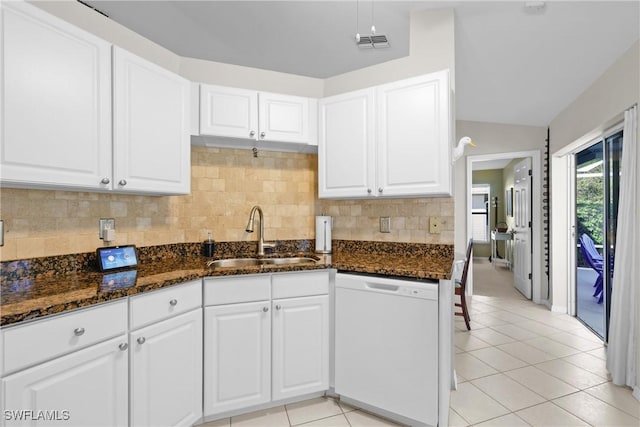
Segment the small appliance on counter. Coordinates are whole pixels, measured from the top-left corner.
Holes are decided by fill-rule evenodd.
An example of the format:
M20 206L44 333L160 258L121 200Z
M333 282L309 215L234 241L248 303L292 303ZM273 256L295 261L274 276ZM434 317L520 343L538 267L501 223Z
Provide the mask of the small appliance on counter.
M332 236L331 238L332 226L332 217L323 215L321 216L316 216L315 248L315 252L318 253L328 254L331 253L331 244Z

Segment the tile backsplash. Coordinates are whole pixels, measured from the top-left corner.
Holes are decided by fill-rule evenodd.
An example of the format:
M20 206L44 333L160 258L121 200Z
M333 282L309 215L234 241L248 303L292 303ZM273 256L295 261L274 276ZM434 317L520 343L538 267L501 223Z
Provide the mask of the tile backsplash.
M245 232L250 209L255 204L262 206L265 216L265 240L313 239L315 233L314 216L325 213L334 217L334 238L339 239L453 244L453 198L436 198L338 201L317 200L317 156L312 154L260 151L255 158L250 150L192 146L191 194L183 196L149 196L46 190L0 189L0 217L5 223L5 246L0 248L0 261L94 251L104 243L98 238L98 218L116 218L116 244L133 244L142 246L203 241L210 230L217 241L253 241L257 236ZM441 234L429 234L429 216L438 216L442 218ZM391 216L391 233L379 233L379 216Z

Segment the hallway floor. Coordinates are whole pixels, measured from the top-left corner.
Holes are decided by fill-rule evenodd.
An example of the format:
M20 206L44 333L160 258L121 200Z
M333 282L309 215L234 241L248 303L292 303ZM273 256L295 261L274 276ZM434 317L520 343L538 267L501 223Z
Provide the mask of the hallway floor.
M471 331L467 331L461 317L456 318L456 365L458 388L451 396L450 426L482 425L488 426L640 426L640 403L634 399L629 388L614 386L608 379L605 363L605 349L601 341L576 319L565 314L553 313L544 307L533 304L512 288L512 272L484 261L474 261L474 296L470 299Z
M597 337L573 317L551 312L544 307L533 304L513 288L513 274L503 267L495 267L486 260L474 263L474 296L469 299L472 331L467 331L461 317L456 317L455 349L458 389L451 392L450 426L607 426L640 426L640 403L633 398L630 389L614 386L607 378L604 346ZM398 426L391 422L359 410L330 398L319 398L293 404L207 423L201 427L236 426L329 426L333 427Z

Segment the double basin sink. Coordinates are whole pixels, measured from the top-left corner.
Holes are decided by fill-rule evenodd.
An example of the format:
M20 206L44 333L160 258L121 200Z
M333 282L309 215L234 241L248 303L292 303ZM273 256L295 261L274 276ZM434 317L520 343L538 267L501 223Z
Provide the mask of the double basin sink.
M208 267L218 268L225 267L243 267L269 265L284 265L307 264L314 264L318 262L318 260L310 257L284 257L282 258L238 258L218 259L207 262Z

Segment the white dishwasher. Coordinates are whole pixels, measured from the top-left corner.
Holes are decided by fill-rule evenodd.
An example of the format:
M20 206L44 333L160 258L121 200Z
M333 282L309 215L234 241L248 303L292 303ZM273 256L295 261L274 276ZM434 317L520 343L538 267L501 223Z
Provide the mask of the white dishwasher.
M348 403L412 425L425 425L436 426L438 422L438 282L409 281L354 274L338 273L336 277L335 318L335 392Z

